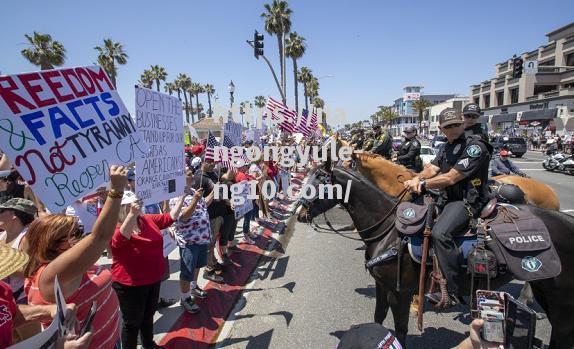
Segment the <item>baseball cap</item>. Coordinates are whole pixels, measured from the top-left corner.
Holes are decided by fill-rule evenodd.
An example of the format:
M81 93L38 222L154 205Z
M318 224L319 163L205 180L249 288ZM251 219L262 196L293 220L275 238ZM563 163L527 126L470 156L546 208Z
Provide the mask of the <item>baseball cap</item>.
M463 109L463 115L475 115L480 117L481 113L481 110L479 106L475 103L468 103Z
M125 205L130 204L138 200L136 194L131 191L124 191L124 193L121 201L121 205Z
M507 150L505 149L504 149L500 151L499 155L502 156L508 156L509 154Z
M377 323L367 323L353 326L342 336L337 349L378 349L382 348L389 349L402 349L401 345L394 335L387 329L383 326Z
M191 148L192 155L193 154L197 156L198 156L202 154L204 150L204 147L201 145L196 145Z
M439 125L441 126L445 126L453 124L462 124L463 120L460 114L456 109L452 108L446 108L440 113L439 118Z
M416 127L415 127L411 125L412 126L408 126L402 131L405 133L412 133L417 131Z
M37 212L37 208L35 204L31 201L26 199L20 198L13 198L5 202L0 205L0 209L6 209L23 212L29 215L34 216Z

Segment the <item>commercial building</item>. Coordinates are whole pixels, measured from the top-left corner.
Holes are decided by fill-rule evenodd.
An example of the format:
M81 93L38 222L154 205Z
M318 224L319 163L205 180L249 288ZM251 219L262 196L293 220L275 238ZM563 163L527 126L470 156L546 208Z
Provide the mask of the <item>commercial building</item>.
M439 124L439 116L442 111L447 108L453 108L461 112L464 106L470 102L469 97L454 97L447 100L441 103L438 103L430 107L425 110L425 119L429 124L429 135L435 135L440 132L438 128Z
M480 105L485 116L487 116L492 130L499 133L515 133L526 134L545 131L555 131L560 134L574 130L574 22L546 34L548 43L537 48L519 55L524 61L524 70L521 77L513 79L513 57L501 63L496 64L495 77L470 87L470 97L472 101Z

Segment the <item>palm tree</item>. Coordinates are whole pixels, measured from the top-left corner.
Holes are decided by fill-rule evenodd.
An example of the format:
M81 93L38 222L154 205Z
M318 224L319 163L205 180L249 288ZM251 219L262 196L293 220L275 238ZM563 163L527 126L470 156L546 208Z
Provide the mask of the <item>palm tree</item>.
M287 40L286 45L286 52L287 56L291 57L293 62L294 81L295 93L295 104L297 115L299 111L298 108L298 86L297 71L297 59L301 58L305 53L306 48L304 43L305 39L297 34L296 32L291 32Z
M315 109L322 109L324 108L324 100L319 97L315 97L313 100L313 104ZM326 113L322 110L322 114L321 116L322 120L322 124L325 128L325 130L327 126L326 117Z
M205 116L205 113L202 114L202 113L204 109L203 104L199 103L197 105L196 103L196 108L194 109L198 116L198 120L200 120L202 117L202 115Z
M271 36L276 35L278 43L281 72L281 83L284 95L286 96L285 58L285 35L290 32L291 24L290 17L293 11L288 7L288 3L284 1L273 0L273 4L265 4L264 7L266 11L261 14L261 17L265 19L265 29ZM287 100L282 100L285 105Z
M188 124L189 122L189 116L190 110L193 114L192 107L193 106L189 106L187 93L192 83L190 78L185 74L180 73L177 77L176 80L176 84L178 87L178 98L180 94L180 91L183 92L185 102L186 120ZM192 113L192 117L193 119L193 115Z
M297 80L303 84L304 90L305 103L305 107L307 110L309 109L308 104L308 88L307 90L308 85L307 85L311 80L313 77L311 69L307 67L301 67L301 68L298 72L297 76Z
M156 89L159 93L160 89L160 81L165 81L168 75L164 67L162 67L158 65L152 65L150 70L153 78L152 79L156 84Z
M423 119L423 114L425 109L433 105L430 101L423 98L420 98L420 99L413 102L412 104L412 108L417 111L418 111L418 115L419 127L421 126Z
M214 86L210 84L206 84L205 86L204 84L204 90L208 97L208 114L210 118L211 116L212 118L213 114L211 103L211 97L215 92Z
M310 81L307 84L307 91L310 101L314 102L315 97L319 96L318 95L319 87L319 83L317 78L313 76L312 76Z
M166 82L164 85L164 91L170 95L170 96L174 93L172 92L178 91L178 95L179 93L179 92L175 82Z
M392 107L389 107L379 106L380 110L377 112L380 116L379 119L382 119L385 123L386 125L390 125L391 122L398 117L398 114L394 111Z
M118 42L114 42L109 38L104 40L104 46L97 46L93 48L99 52L98 61L106 71L112 80L112 84L116 87L117 72L117 68L116 63L120 65L124 65L127 63L128 55L124 50L122 44Z
M190 94L196 97L196 106L199 105L199 100L198 96L202 93L204 92L203 87L201 84L197 83L192 83L190 90ZM199 119L199 114L198 116L198 121Z
M265 107L266 103L266 101L265 97L260 95L261 96L256 96L254 100L254 104L259 108L261 108Z
M41 70L47 70L64 64L66 57L66 50L62 43L53 40L50 34L42 34L34 31L33 36L25 35L29 45L29 48L23 49L21 53L31 64L39 66Z
M154 77L152 72L149 70L144 70L140 77L139 84L146 88L150 88L151 89L153 82Z

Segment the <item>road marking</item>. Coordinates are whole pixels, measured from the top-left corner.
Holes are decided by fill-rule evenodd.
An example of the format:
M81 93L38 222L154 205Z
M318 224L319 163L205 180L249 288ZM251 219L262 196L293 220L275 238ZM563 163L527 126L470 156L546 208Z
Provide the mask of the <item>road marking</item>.
M542 168L543 169L522 169L520 170L527 171L546 171L546 170Z
M568 209L566 210L562 210L560 211L566 213L573 212L574 212L574 209Z

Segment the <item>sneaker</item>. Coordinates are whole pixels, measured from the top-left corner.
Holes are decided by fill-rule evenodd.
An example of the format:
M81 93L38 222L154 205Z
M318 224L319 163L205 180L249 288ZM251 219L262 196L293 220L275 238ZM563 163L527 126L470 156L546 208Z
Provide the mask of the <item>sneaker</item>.
M165 308L169 307L177 302L177 300L173 299L160 298L158 302L157 308Z
M251 245L254 245L255 244L255 240L254 242L247 234L244 234L243 241L244 239L244 243Z
M203 273L203 278L217 283L223 283L224 281L223 277L214 273L215 272L207 272L207 271Z
M189 313L194 314L199 312L200 311L200 307L195 303L192 297L188 297L184 300L180 300L180 303L183 308Z
M192 289L191 288L191 292L194 297L203 299L207 297L207 292L202 289L198 286L196 284L196 287Z

